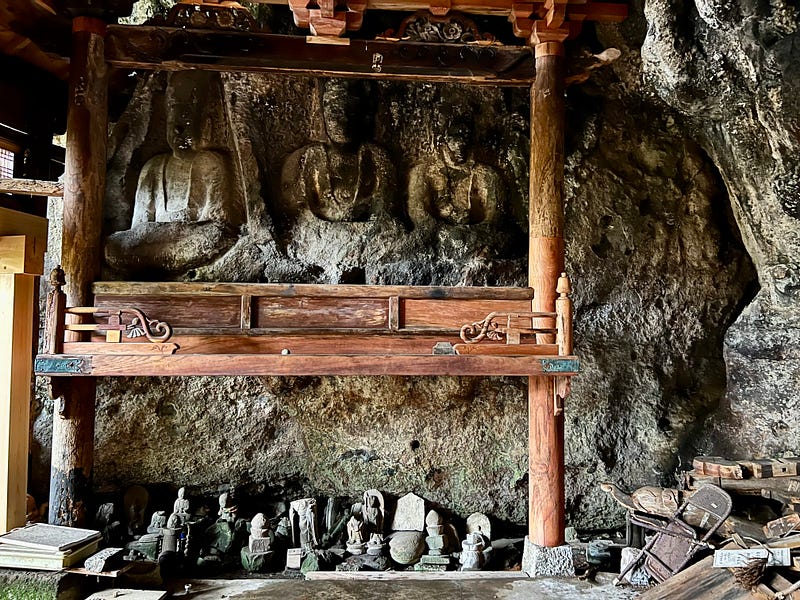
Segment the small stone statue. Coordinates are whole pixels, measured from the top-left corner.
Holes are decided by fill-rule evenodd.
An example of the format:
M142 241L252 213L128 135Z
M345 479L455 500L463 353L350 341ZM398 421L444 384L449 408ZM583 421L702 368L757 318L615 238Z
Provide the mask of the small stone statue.
M370 538L369 542L367 544L367 554L371 556L379 556L383 554L386 545L384 541L384 536L379 533L373 533Z
M185 488L181 487L178 491L178 496L174 503L173 509L173 513L179 516L183 522L187 521L190 515L189 514L190 505L188 499L185 498Z
M182 545L184 530L182 520L177 514L173 513L169 518L166 525L162 530L162 545L159 557L162 557L168 553L182 553L183 550Z
M350 518L347 524L348 538L346 545L347 551L353 555L359 555L363 554L365 547L363 529L363 523L354 513Z
M151 517L150 525L147 528L147 533L152 534L160 534L162 529L162 528L166 527L168 518L165 511L155 511Z
M124 504L128 520L128 533L132 536L139 536L145 529L144 519L149 497L147 490L143 486L134 485L127 489L124 496Z
M437 161L420 163L412 169L409 176L408 199L408 215L415 227L431 227L437 222L454 225L494 224L505 197L505 188L498 172L488 165L478 163L469 155L473 132L470 122L463 118L457 118L450 122L440 138L440 156Z
M197 565L203 567L216 568L224 566L229 566L240 559L241 549L247 542L247 522L243 519L236 519L237 508L228 492L220 494L219 501L219 517L216 523L207 528L203 534L203 544L201 556L197 559Z
M428 551L420 558L420 562L415 566L415 570L424 571L445 571L450 565L450 557L447 553L447 539L443 532L444 528L442 519L438 512L434 510L430 510L425 519L427 534L425 541Z
M484 547L484 539L479 533L468 533L466 538L462 543L462 551L459 560L461 566L459 570L466 571L480 570L485 566Z
M225 492L219 496L219 510L218 512L219 520L223 520L232 523L236 521L236 513L239 508L235 505L230 497L229 493Z
M363 520L365 528L368 534L377 533L383 533L384 529L385 515L385 505L383 495L381 492L375 489L371 489L364 492L363 496L362 511Z
M292 530L292 542L294 547L299 547L305 551L310 551L318 545L316 509L316 501L313 497L297 500L290 502L289 515L290 523Z
M275 540L275 535L269 527L269 523L263 513L257 513L251 521L251 530L248 545L242 548L241 553L242 567L251 572L264 572L269 568L274 551L273 547Z

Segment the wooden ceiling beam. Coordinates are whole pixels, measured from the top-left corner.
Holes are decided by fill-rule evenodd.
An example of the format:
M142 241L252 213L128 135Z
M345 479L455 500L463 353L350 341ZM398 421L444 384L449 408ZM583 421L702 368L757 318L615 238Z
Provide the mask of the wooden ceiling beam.
M116 68L158 70L203 69L221 71L289 72L319 76L346 76L429 81L434 82L459 82L505 86L528 86L534 80L535 70L532 50L524 46L499 46L358 40L350 44L336 45L309 44L304 37L254 33L207 31L162 27L110 25L106 42L106 61Z

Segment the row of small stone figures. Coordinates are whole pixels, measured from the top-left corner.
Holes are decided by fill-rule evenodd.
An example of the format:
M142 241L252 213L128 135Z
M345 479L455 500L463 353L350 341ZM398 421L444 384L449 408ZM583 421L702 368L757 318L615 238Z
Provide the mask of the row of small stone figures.
M415 564L418 570L446 570L451 563L450 549L442 517L434 509L425 514L425 500L410 492L398 500L389 547L391 558L401 565ZM362 502L352 506L347 524L346 550L351 556L359 556L365 553L369 556L376 557L383 555L387 545L384 537L386 520L383 494L379 490L371 489L364 492ZM289 503L289 520L293 548L288 551L287 567L299 568L299 564L293 564L292 558L299 562L305 553L313 552L319 545L317 535L316 498L304 498ZM467 537L462 543L458 559L461 571L481 570L488 561L491 551L491 526L485 514L473 513L467 520ZM246 569L255 570L254 559L271 553L274 536L264 515L260 513L251 522L248 549L242 551L242 564ZM428 536L422 536L423 524ZM420 545L423 537L425 545Z

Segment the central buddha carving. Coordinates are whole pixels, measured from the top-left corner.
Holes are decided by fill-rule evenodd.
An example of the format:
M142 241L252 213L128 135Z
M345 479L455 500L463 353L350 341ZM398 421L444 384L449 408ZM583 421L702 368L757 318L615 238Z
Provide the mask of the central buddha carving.
M358 82L327 80L322 95L322 113L327 141L314 143L297 150L288 157L283 167L282 186L287 210L295 214L308 210L320 219L331 222L353 222L366 221L385 210L391 197L394 170L387 154L380 146L370 142L361 142L359 138L368 130L369 111L365 109Z

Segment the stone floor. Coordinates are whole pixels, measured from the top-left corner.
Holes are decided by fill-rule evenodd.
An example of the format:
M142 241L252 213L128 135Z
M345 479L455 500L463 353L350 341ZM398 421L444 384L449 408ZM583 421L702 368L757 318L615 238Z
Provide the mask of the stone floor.
M522 577L493 577L489 575L474 579L431 577L415 580L395 579L389 580L373 579L265 580L261 579L235 580L195 580L170 582L169 587L174 599L201 600L251 600L269 598L284 600L386 600L408 600L438 598L449 600L491 599L506 600L568 600L572 599L591 600L627 600L637 597L637 592L628 588L615 588L612 584L613 574L600 574L595 583L575 579L533 579ZM188 595L184 591L184 583L192 583Z

